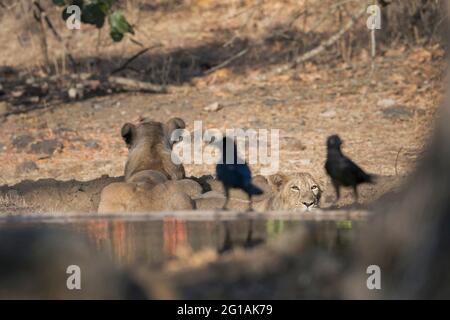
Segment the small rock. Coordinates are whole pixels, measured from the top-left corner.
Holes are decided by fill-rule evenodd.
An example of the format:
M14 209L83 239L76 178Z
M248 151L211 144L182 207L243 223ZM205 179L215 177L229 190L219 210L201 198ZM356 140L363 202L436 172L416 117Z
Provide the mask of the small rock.
M12 144L18 151L25 149L30 143L34 141L34 139L31 135L27 134L21 134L23 135L19 135L13 138L12 143Z
M93 139L89 139L91 140L87 140L84 145L86 146L84 147L95 149L99 149L100 147L99 142Z
M52 155L57 149L61 149L63 147L62 143L55 139L45 139L47 140L42 140L35 143L31 145L31 152L35 154L39 154Z
M35 162L33 161L24 161L16 166L16 173L18 174L27 173L29 172L38 170L39 168Z
M68 92L68 96L71 100L82 99L84 96L84 89L82 85L76 85L78 86L69 88Z
M397 105L397 101L393 99L382 99L377 102L377 106L381 108L389 108L393 107Z
M53 134L57 135L61 135L68 132L74 132L75 130L71 128L62 126L61 126L56 127L58 128L52 129ZM46 122L45 125L46 126L47 126Z
M34 77L29 77L31 78L27 78L25 81L25 82L27 85L31 85L35 83L35 81Z
M36 102L37 104L40 100L40 97L38 96L33 96L29 98L28 101L35 104Z
M323 112L319 115L326 118L334 118L336 115L336 111L332 110L328 110Z
M215 102L205 107L204 110L210 112L214 112L218 111L223 108L223 104L222 106L219 102Z
M85 72L79 74L80 79L84 81L89 79L91 76L91 74L89 73L83 73Z
M393 107L387 108L382 111L385 118L395 119L408 118L412 117L414 114L414 110L411 110L404 106L395 106Z
M275 99L271 98L270 98L263 100L263 104L266 106L270 106L268 107L274 106L278 104L280 104L280 100Z
M11 92L11 96L15 98L19 98L19 97L23 96L24 92L23 90L16 90Z
M75 100L77 97L77 89L75 88L69 88L68 93L68 97L73 100Z

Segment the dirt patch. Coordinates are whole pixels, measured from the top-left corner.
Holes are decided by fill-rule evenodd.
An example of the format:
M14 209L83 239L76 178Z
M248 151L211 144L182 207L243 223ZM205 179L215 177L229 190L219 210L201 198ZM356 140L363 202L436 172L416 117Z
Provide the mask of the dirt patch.
M9 214L29 212L95 212L97 211L101 190L107 185L113 182L123 181L123 177L115 177L104 176L90 181L79 181L75 180L61 181L53 179L42 179L35 181L26 180L12 186L4 186L0 187L1 196L8 200L5 204L0 206L0 212Z

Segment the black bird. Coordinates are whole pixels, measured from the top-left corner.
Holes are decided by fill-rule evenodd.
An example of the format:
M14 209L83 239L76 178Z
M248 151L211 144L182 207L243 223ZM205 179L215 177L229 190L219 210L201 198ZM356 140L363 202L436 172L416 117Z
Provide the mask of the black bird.
M216 146L220 147L222 154L222 162L216 165L216 178L222 182L225 192L226 200L222 209L226 209L229 199L229 190L233 188L241 189L248 195L249 201L249 210L252 210L252 196L263 194L262 190L251 183L251 172L249 167L246 162L238 157L236 144L234 140L225 136Z
M357 186L362 183L374 183L374 176L366 173L350 159L342 153L341 148L342 141L338 135L330 135L327 140L327 159L325 165L326 172L331 178L336 194L336 203L340 197L340 186L348 187L352 187L354 191L355 201L358 202L358 197Z

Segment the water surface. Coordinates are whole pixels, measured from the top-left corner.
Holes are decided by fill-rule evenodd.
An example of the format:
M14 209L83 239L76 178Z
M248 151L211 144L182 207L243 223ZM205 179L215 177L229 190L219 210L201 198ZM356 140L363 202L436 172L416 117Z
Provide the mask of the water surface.
M194 253L204 249L211 249L220 254L235 247L251 248L265 243L280 234L299 227L306 227L311 231L314 240L311 245L329 251L339 251L348 246L354 239L356 230L364 222L348 220L331 220L309 221L285 218L239 218L227 220L217 219L185 219L178 217L166 217L159 219L148 219L144 217L139 219L130 219L122 217L97 217L65 220L52 219L48 220L33 219L28 221L12 220L0 221L0 228L7 228L19 225L27 228L51 228L70 231L77 233L88 238L91 245L96 250L107 255L120 265L125 266L144 264L150 267L159 268L166 262L174 257L181 248L188 248Z

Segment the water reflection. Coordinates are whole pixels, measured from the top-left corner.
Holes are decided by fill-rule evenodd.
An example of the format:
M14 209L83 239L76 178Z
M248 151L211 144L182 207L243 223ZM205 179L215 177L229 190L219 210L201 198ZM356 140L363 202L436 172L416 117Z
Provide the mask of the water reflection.
M93 246L98 251L104 252L120 265L127 265L144 264L151 267L160 267L166 262L176 256L179 251L187 248L193 253L205 249L211 249L221 254L238 247L251 248L259 245L286 231L301 225L305 226L311 230L314 240L312 245L328 250L339 250L349 244L353 239L355 230L360 222L346 220L338 221L292 221L280 219L259 219L253 220L247 219L223 221L188 221L178 218L165 218L161 220L142 221L119 219L96 219L60 224L49 224L53 228L75 231L88 237ZM26 227L35 228L49 227L48 223L29 222ZM0 228L8 227L11 223L2 223Z

